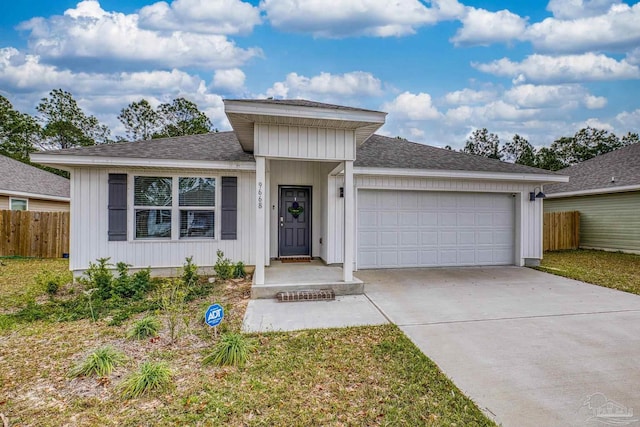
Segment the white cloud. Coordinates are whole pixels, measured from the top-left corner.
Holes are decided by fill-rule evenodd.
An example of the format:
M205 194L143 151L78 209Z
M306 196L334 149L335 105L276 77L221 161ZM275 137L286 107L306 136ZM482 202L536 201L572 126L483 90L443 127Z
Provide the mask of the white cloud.
M532 25L526 30L525 38L529 40L536 49L554 52L618 51L624 51L638 46L640 42L640 3L631 6L624 4L614 4L605 14L567 20L561 20L553 18L548 18L541 22Z
M599 129L601 129L612 132L614 131L614 127L609 123L605 122L598 118L589 118L577 126L579 130L580 129L588 127Z
M588 53L580 55L552 56L533 54L521 62L513 62L506 58L483 64L471 63L474 67L483 72L495 75L514 78L516 82L520 83L524 81L545 83L556 82L570 82L593 81L628 79L635 79L640 78L640 68L623 60L619 61L601 54Z
M562 19L573 19L599 15L607 12L612 5L621 3L621 0L550 0L546 8L557 18Z
M408 92L404 92L396 97L393 101L384 104L382 108L390 114L395 119L402 118L412 120L436 120L442 117L441 113L432 105L432 100L430 95L426 93L415 94Z
M216 87L233 91L237 91L242 89L244 85L246 77L244 72L240 69L234 68L235 69L217 70L215 71L213 79L213 85Z
M260 24L260 12L258 8L239 0L175 0L169 3L162 1L143 7L139 12L139 20L141 28L157 30L179 30L187 29L191 32L196 32L214 34L249 34L255 26Z
M455 0L434 0L430 9L421 0L262 0L260 6L273 26L284 31L312 33L314 36L335 38L353 35L362 35L384 37L414 34L418 27L458 16L463 13L464 7Z
M622 135L628 132L633 132L640 133L640 108L630 112L624 111L618 114L615 119L621 126L624 130L619 134Z
M591 95L583 86L575 84L565 85L539 85L525 84L516 86L505 92L504 99L509 102L517 105L521 107L534 108L553 108L572 109L577 108L580 103L590 109L596 109L603 108L607 102L606 98Z
M608 100L604 97L600 97L591 95L587 95L584 100L584 104L587 108L592 110L595 109L599 109L604 108L607 104Z
M117 120L118 111L131 102L146 98L154 107L163 102L169 102L175 98L183 96L197 103L198 107L208 115L220 129L228 129L228 124L224 111L221 97L217 94L208 91L206 83L198 76L175 69L167 71L116 72L112 73L96 72L75 72L58 68L52 65L40 63L40 57L33 55L26 55L14 48L1 48L0 53L0 87L12 88L12 92L20 94L18 103L25 110L31 110L52 88L60 88L70 91L79 104L87 113L96 115L100 120L110 126L114 134L122 133L121 125Z
M479 91L467 88L449 93L445 94L445 100L448 104L457 105L465 105L490 102L495 99L497 95L494 91L483 90Z
M275 83L272 87L267 90L267 96L273 96L279 98L308 98L328 100L335 98L347 98L357 96L377 96L382 94L381 81L368 72L357 71L341 74L333 74L324 72L312 77L308 77L294 73L289 73L286 77L285 81Z
M221 69L238 67L253 57L261 55L261 51L256 48L243 49L238 47L224 36L215 34L200 34L177 31L153 31L140 28L138 15L104 11L98 2L93 0L79 2L76 8L67 10L63 16L55 16L48 18L34 18L21 24L20 29L29 31L29 45L33 53L49 60L63 61L71 67L75 62L82 62L84 68L93 66L107 67L114 61L120 65L135 68L140 65L170 67L202 66Z
M527 24L527 19L521 17L507 10L503 10L496 12L491 12L484 9L478 9L469 7L466 14L461 20L463 25L451 40L456 46L463 45L488 45L497 42L513 40L522 37Z

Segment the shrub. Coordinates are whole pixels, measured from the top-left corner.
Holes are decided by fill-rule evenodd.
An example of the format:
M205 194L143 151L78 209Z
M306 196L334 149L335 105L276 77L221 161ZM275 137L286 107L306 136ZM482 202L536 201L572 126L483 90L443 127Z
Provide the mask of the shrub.
M236 278L242 278L246 277L246 273L244 264L241 260L234 265L233 270L233 277Z
M139 299L147 292L150 286L150 268L143 269L131 275L129 273L129 269L132 265L122 262L115 264L119 274L113 282L111 292L112 296L127 298L132 298Z
M101 299L109 299L112 295L112 291L113 275L108 267L113 266L113 264L109 263L110 258L99 258L96 263L90 262L89 267L84 274L86 277L83 281L88 288L97 288L96 294Z
M106 345L91 352L83 361L78 364L70 371L69 376L74 377L96 375L100 377L106 376L110 374L116 366L123 364L126 360L125 355L120 351L110 345Z
M159 304L165 315L171 341L174 342L177 340L179 333L179 324L181 319L184 319L184 314L186 307L186 299L187 293L181 281L179 280L171 280L164 283L164 284L160 291L159 300Z
M202 362L205 365L212 365L222 366L226 365L233 366L243 366L246 362L249 352L255 348L254 343L243 335L239 333L227 333L222 335L220 339L213 348L212 352L205 357Z
M197 273L198 266L192 262L193 258L192 256L186 258L186 262L183 266L183 270L181 278L186 287L192 287L196 285L199 281L199 277Z
M216 275L219 279L224 280L231 278L233 274L234 266L230 259L224 258L224 254L221 250L217 250L217 260L214 266L214 270L216 273Z
M157 336L159 331L161 327L161 323L156 317L152 316L147 316L135 322L132 327L127 334L127 338L140 340Z
M133 373L123 380L119 387L122 398L127 399L136 398L153 391L166 391L171 385L172 372L164 362L152 362L148 361L142 363L138 371Z
M43 289L51 296L56 295L61 287L68 283L72 282L72 278L70 273L57 273L46 271L38 274L35 278L36 283Z

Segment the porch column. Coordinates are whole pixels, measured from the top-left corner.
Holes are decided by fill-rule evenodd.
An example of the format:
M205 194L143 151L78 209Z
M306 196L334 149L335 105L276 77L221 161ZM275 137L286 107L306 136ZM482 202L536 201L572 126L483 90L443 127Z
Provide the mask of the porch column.
M343 267L343 281L348 282L353 281L354 240L355 227L354 220L355 196L353 177L353 161L344 161L344 238Z
M254 283L257 285L263 285L265 280L264 276L265 272L265 253L266 219L267 206L266 203L266 169L265 158L260 156L255 156L256 166L256 231L255 236L256 240L255 245L255 260Z

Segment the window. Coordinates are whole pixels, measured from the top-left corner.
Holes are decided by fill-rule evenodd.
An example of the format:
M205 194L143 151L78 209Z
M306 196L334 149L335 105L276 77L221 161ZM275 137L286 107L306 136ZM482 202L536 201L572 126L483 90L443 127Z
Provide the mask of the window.
M180 238L195 237L201 237L214 238L215 208L215 178L186 178L180 177L179 182L180 233Z
M26 199L21 199L11 198L10 201L10 210L17 210L24 211L28 209L28 200Z
M168 177L134 176L134 195L135 239L169 239L177 236L171 231L175 229L179 239L194 238L215 238L215 222L216 182L215 178L203 177Z
M172 178L160 177L136 176L134 180L135 239L154 238L171 238L172 211Z

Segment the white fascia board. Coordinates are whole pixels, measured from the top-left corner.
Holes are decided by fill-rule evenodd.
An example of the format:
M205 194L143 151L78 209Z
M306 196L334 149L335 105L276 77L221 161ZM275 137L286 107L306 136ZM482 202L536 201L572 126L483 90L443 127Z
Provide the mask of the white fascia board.
M148 159L134 158L90 156L71 156L39 154L32 154L31 158L34 162L51 166L56 167L60 165L73 167L92 166L125 167L153 167L193 169L214 169L237 170L255 170L255 163L251 162L243 162L221 161L216 162L197 160Z
M231 101L225 100L225 113L248 114L271 116L296 117L301 118L334 120L384 124L387 113L381 112L332 109L313 107L276 104L265 104L253 103L249 101Z
M584 190L568 192L546 194L547 199L559 198L563 198L577 196L598 195L612 193L616 193L634 191L640 191L640 185L630 185L628 186L624 186L609 188L604 188Z
M22 192L16 191L0 190L0 195L12 197L28 198L55 201L66 202L70 202L70 197L55 196L36 193Z
M545 183L564 182L569 182L569 176L557 175L491 172L460 171L454 170L407 169L401 168L378 168L356 167L353 174L360 175L397 176L412 177L418 177L439 178L464 179L511 181Z

